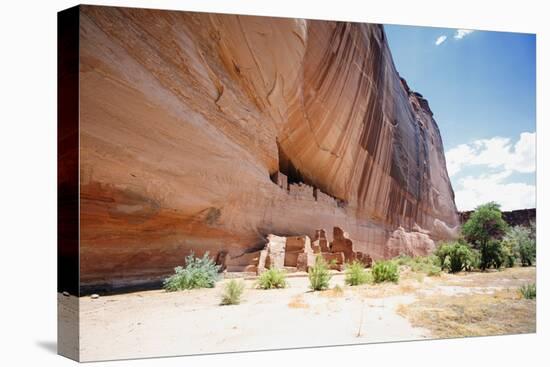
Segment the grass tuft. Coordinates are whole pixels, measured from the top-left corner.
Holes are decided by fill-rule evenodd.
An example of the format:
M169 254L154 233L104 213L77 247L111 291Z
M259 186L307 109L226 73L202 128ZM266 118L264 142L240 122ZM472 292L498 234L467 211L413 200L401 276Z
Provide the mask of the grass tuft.
M537 284L534 283L530 284L526 284L520 287L520 292L523 298L528 299L535 299L536 297L536 285Z
M329 283L332 276L331 275L329 270L329 266L325 259L321 256L317 256L314 265L309 269L308 274L309 279L310 283L310 287L313 291L317 291L324 290L329 288Z
M228 283L226 285L224 291L222 295L221 305L235 305L240 304L242 295L245 287L244 282L240 281L235 281L237 280L233 279Z
M363 264L355 260L354 262L346 264L345 269L345 284L352 286L356 286L364 284L369 282L370 278L369 273L365 269Z
M289 285L286 280L286 274L284 271L277 268L271 268L261 273L258 279L257 286L258 288L266 290L269 289L274 289L285 288Z

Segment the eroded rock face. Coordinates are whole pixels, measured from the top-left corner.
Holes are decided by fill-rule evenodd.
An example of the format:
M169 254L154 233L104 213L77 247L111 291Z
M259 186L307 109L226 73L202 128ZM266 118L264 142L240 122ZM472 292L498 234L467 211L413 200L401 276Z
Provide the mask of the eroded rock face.
M403 254L411 256L420 256L434 251L436 247L435 243L428 234L421 232L408 232L402 227L400 227L394 231L393 231L387 243L385 255L386 258L391 258Z
M452 229L458 225L454 196L447 174L440 134L426 100L409 89L395 69L381 25L105 7L81 6L80 27L80 165L81 281L84 286L144 283L164 277L192 251L200 256L207 250L215 259L222 250L226 262L261 249L266 235L273 233L283 236L315 235L316 228L344 227L353 240L354 249L378 259L405 250L420 254L431 251L434 240L445 239L452 234L435 228L436 220Z

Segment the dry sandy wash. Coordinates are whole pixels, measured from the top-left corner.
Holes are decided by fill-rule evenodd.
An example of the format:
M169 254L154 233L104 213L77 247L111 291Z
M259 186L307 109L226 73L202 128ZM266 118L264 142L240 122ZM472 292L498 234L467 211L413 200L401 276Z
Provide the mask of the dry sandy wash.
M526 300L519 297L518 286L535 281L536 268L509 269L490 273L443 274L439 277L426 277L421 274L403 271L399 284L366 285L355 287L344 286L343 274L334 274L330 285L340 285L344 291L309 292L307 276L289 277L290 287L279 290L259 290L254 288L255 280L247 279L243 302L239 305L220 307L220 296L225 280L217 284L216 288L169 293L162 291L151 291L101 297L97 299L80 297L80 357L82 361L270 349L413 340L442 337L471 336L536 332L536 304L534 300ZM59 295L60 307L68 309L74 306L76 298ZM62 328L64 319L59 321Z

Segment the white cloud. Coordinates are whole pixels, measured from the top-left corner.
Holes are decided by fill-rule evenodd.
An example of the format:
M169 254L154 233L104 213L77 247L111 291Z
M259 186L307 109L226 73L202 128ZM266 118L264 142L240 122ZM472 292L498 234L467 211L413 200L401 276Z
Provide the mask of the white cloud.
M475 31L473 30L461 29L457 29L456 32L453 37L458 40L459 40Z
M490 139L481 139L469 144L462 144L445 152L449 176L453 176L461 171L465 167L475 165L484 165L490 168L498 168L525 173L534 172L536 168L535 165L535 147L536 133L522 132L517 142L513 145L510 138L494 137Z
M438 37L435 42L435 45L438 46L444 42L446 41L447 37L448 36L442 35Z
M485 173L475 176L470 174L463 178L452 180L455 192L455 201L459 210L471 210L483 203L490 201L495 201L502 205L502 210L511 210L535 207L535 186L524 182L509 182L513 173L534 173L536 169L535 143L536 133L523 132L514 145L510 138L498 137L478 140L468 144L462 144L455 147L446 152L446 157L448 172L451 177L456 176L459 172L466 173L471 169L477 167L484 167L492 173Z
M454 39L459 40L463 39L466 36L475 31L473 30L461 29L457 29L454 35L453 36ZM435 45L438 46L445 42L448 38L447 35L440 35L435 41Z
M453 176L459 172L463 167L465 165L474 158L474 151L468 144L462 144L446 152L446 159L447 169L449 176Z
M462 211L475 209L479 205L490 201L494 201L500 204L502 210L512 210L528 208L533 208L536 204L536 190L535 186L521 182L516 182L506 183L505 180L514 172L510 171L503 171L498 173L483 175L476 177L469 176L460 180L459 179L458 190L455 189L455 199L458 210Z

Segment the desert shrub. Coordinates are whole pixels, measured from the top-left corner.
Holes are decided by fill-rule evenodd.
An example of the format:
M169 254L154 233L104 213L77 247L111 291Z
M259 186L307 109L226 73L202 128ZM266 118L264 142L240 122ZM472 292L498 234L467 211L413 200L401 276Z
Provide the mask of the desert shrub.
M467 270L473 267L475 261L474 254L468 245L458 242L452 242L450 243L444 243L439 246L436 251L435 254L439 260L441 268L447 269L451 273L459 272L463 270Z
M176 273L164 280L164 289L168 291L175 291L187 289L202 288L212 288L215 286L215 282L219 279L219 270L220 266L215 264L213 260L209 258L209 254L207 251L202 258L195 257L193 253L186 257L185 262L185 267L178 266L174 270Z
M523 266L532 266L536 259L536 245L534 241L533 240L529 240L529 241L520 244L518 247L519 258L522 265Z
M471 243L474 248L479 250L481 255L480 262L480 268L483 270L491 266L501 267L496 265L503 262L501 255L501 249L499 245L500 241L508 229L508 226L502 217L500 209L500 205L494 202L491 202L478 206L470 216L462 228L462 233L467 242Z
M533 220L532 219L527 227L527 228L529 232L529 238L530 238L535 241L536 241L536 221Z
M502 241L494 240L490 240L487 244L481 251L481 269L486 269L492 267L496 269L500 268L504 264L505 260L505 255L502 243Z
M466 266L470 257L472 256L471 253L470 248L466 245L459 244L455 244L450 247L449 256L449 272L458 272L464 269Z
M441 243L437 248L435 252L434 251L434 256L438 257L440 267L445 268L447 268L448 258L451 244L447 243Z
M528 250L529 257L524 260L528 260L529 261L525 261L525 265L532 265L536 260L536 223L535 221L531 221L529 226L527 227L528 231L528 237L529 241L525 241L524 245ZM522 264L523 266L524 262L522 259ZM521 258L521 251L520 253L520 260Z
M355 286L367 283L369 279L368 274L363 265L363 264L355 260L354 262L346 264L345 269L345 283L351 286Z
M287 285L286 277L286 273L282 270L273 267L261 273L258 279L258 285L257 283L258 288L264 289L285 288Z
M471 255L467 260L464 270L469 272L474 270L476 269L480 269L481 259L481 255L479 251L475 249L470 248L471 254Z
M413 259L411 256L405 254L401 254L395 258L394 259L397 265L402 266L408 265L406 266L408 266L412 263Z
M501 244L502 248L503 262L503 266L507 267L508 268L514 267L519 256L517 252L517 248L514 243L514 242L511 241L505 236Z
M511 268L515 266L516 262L516 258L510 248L506 246L503 247L503 251L504 261L503 266L507 268Z
M529 266L533 264L536 258L536 233L534 221L529 227L521 226L516 226L509 229L504 237L503 242L508 246L515 257L520 260L522 266Z
M241 297L245 287L244 282L240 281L235 281L237 280L233 279L228 283L227 283L224 289L222 296L221 305L235 305L241 303Z
M399 279L399 272L397 264L393 261L388 260L386 261L379 261L374 264L371 271L374 283L379 283L387 281L397 283Z
M427 256L419 256L413 257L403 254L394 259L397 264L401 266L408 266L412 271L417 272L423 273L429 276L439 276L441 272L441 268L438 256L433 255Z
M310 283L310 288L315 291L323 290L329 288L329 283L331 276L329 269L329 265L326 261L322 256L317 256L315 260L315 264L308 270L308 275Z
M519 289L522 296L526 299L535 299L536 297L536 284L532 283L534 284L526 284L520 287L520 289Z
M430 277L435 276L440 276L442 271L441 267L434 265L433 265L425 271L426 275Z

